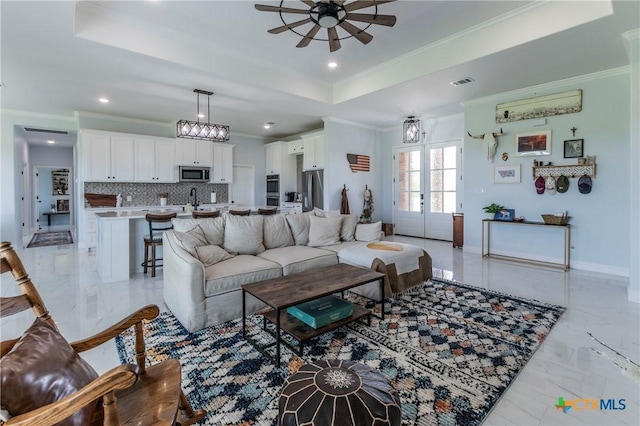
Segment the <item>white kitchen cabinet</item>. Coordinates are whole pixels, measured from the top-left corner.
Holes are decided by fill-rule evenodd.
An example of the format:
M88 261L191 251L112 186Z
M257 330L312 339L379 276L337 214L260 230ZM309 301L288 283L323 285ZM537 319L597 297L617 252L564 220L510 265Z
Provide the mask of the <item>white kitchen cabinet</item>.
M294 192L297 190L296 171L296 157L288 154L288 142L279 141L271 143L265 145L266 153L266 164L265 175L279 175L279 200L284 200L285 192Z
M292 141L288 143L288 154L295 155L299 155L304 153L304 141L305 140L301 139L300 140Z
M108 132L82 132L82 138L83 148L85 152L85 176L84 181L93 182L132 182L134 179L134 149L133 136L122 134L112 134Z
M273 142L265 145L266 155L266 175L281 175L282 156L284 142Z
M176 146L177 166L184 166L213 167L213 146L212 141L187 139L177 139Z
M234 145L218 143L213 143L213 170L211 178L211 183L233 183L233 149Z
M156 138L134 138L134 152L135 166L134 181L139 182L164 183L172 183L176 181L175 141L172 139Z
M319 134L304 136L303 139L303 146L304 150L303 157L303 171L324 169L325 146L324 133L319 133Z

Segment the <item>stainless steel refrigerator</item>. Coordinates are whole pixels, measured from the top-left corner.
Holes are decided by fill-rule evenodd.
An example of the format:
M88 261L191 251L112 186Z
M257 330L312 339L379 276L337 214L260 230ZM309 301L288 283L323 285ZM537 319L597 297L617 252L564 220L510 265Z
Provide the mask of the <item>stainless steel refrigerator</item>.
M313 171L307 171L302 173L302 192L303 196L302 201L303 212L314 210L314 206L320 209L324 209L323 200L324 195L323 184L323 170L317 170Z

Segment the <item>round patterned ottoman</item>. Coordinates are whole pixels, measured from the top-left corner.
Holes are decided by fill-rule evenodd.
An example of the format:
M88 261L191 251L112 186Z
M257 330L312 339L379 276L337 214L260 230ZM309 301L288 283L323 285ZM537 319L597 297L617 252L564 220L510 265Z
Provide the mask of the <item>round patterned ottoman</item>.
M400 425L401 421L400 399L397 392L381 372L366 365L350 361L330 360L331 361L320 360L303 366L286 380L279 401L279 422L280 426L299 425L319 426L336 425L346 426L391 425Z

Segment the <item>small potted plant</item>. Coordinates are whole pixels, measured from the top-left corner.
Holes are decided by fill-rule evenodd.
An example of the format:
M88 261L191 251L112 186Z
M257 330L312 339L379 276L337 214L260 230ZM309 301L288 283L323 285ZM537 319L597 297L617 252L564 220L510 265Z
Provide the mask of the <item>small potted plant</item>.
M160 193L158 194L160 198L160 205L162 206L166 206L167 204L169 194L166 192L162 193Z
M489 218L493 218L497 212L501 211L501 210L505 209L505 206L494 203L491 204L482 208Z

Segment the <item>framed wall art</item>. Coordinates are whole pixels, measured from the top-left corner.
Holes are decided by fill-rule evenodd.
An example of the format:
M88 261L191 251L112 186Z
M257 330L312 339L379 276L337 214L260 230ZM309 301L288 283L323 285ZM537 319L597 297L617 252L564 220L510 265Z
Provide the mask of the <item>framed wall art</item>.
M68 212L69 210L69 200L67 199L60 199L56 200L56 211L59 212Z
M52 181L52 195L69 195L69 169L60 169L51 171Z
M513 221L515 217L515 210L513 209L502 209L495 213L494 220L501 221Z
M582 90L571 91L514 101L496 105L496 123L503 123L572 113L576 113L582 110Z
M521 164L515 164L513 165L506 165L494 166L494 183L521 183Z
M521 156L528 156L551 155L551 130L542 130L540 131L516 133L515 136L515 147L516 155Z
M574 158L583 157L583 151L584 153L583 147L584 139L574 139L572 140L564 140L564 158Z

